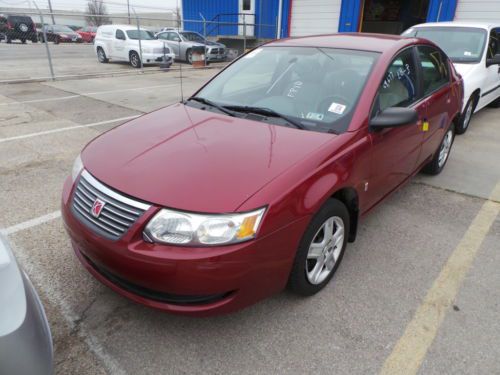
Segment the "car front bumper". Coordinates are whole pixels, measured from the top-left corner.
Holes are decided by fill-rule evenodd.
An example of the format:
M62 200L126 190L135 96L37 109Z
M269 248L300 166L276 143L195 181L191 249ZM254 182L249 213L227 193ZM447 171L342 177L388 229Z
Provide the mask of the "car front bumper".
M162 53L144 53L143 51L142 56L142 60L144 64L161 63L163 60L164 54ZM165 54L166 59L168 64L169 63L173 63L175 56L173 53L167 53L169 54Z
M309 217L303 217L268 235L258 239L239 244L216 247L179 247L148 243L143 240L142 232L145 225L160 208L152 207L142 215L123 237L116 241L106 239L98 235L77 219L73 214L71 209L73 185L68 177L64 185L62 201L62 213L66 228L70 236L75 253L85 268L101 282L120 294L134 301L151 307L178 314L204 316L227 313L240 309L282 290L286 285L299 241L309 221Z

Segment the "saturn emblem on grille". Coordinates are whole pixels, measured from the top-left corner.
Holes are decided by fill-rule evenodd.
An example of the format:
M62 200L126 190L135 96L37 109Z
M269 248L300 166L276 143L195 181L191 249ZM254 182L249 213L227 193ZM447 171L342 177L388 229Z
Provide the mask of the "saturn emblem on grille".
M94 201L92 208L91 209L91 214L96 218L98 218L100 215L104 207L105 204L106 203L98 198Z

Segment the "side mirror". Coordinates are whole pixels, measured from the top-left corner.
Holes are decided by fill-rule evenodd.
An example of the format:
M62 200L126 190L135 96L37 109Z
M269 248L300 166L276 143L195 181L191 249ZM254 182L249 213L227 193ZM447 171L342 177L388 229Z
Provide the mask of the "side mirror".
M493 58L486 59L486 66L488 67L492 65L500 65L500 54L496 54Z
M374 130L379 129L395 127L403 126L411 124L415 124L418 120L418 114L416 110L408 108L392 107L386 109L370 120L369 127Z

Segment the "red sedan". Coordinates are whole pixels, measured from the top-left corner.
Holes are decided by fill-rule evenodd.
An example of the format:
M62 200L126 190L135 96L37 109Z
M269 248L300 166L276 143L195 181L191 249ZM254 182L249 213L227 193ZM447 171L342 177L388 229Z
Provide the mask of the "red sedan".
M76 31L81 37L83 41L89 43L93 43L94 40L96 35L97 27L93 26L86 26Z
M301 295L313 295L330 281L342 259L347 243L355 240L359 222L369 211L421 170L437 175L446 164L454 138L454 127L459 118L463 97L462 82L446 55L430 41L369 34L341 34L275 41L252 51L231 64L186 101L152 112L103 134L88 144L75 162L72 175L65 181L62 199L63 217L76 254L88 271L113 290L137 302L169 312L194 315L209 315L234 311L278 292L287 287Z

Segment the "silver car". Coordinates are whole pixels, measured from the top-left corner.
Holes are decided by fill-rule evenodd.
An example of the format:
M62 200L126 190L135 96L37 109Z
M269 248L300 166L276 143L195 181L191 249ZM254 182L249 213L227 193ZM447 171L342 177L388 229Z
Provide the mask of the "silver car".
M177 60L184 60L191 64L192 62L192 57L193 47L201 47L205 46L205 53L207 62L224 61L227 57L227 50L225 45L220 43L210 41L204 38L201 34L190 31L167 30L156 34L157 38L166 42L175 55Z
M0 236L0 375L8 374L25 375L37 374L42 375L48 375L53 373L53 350L51 333L43 307L37 294L26 274L19 268L12 252L6 240Z

